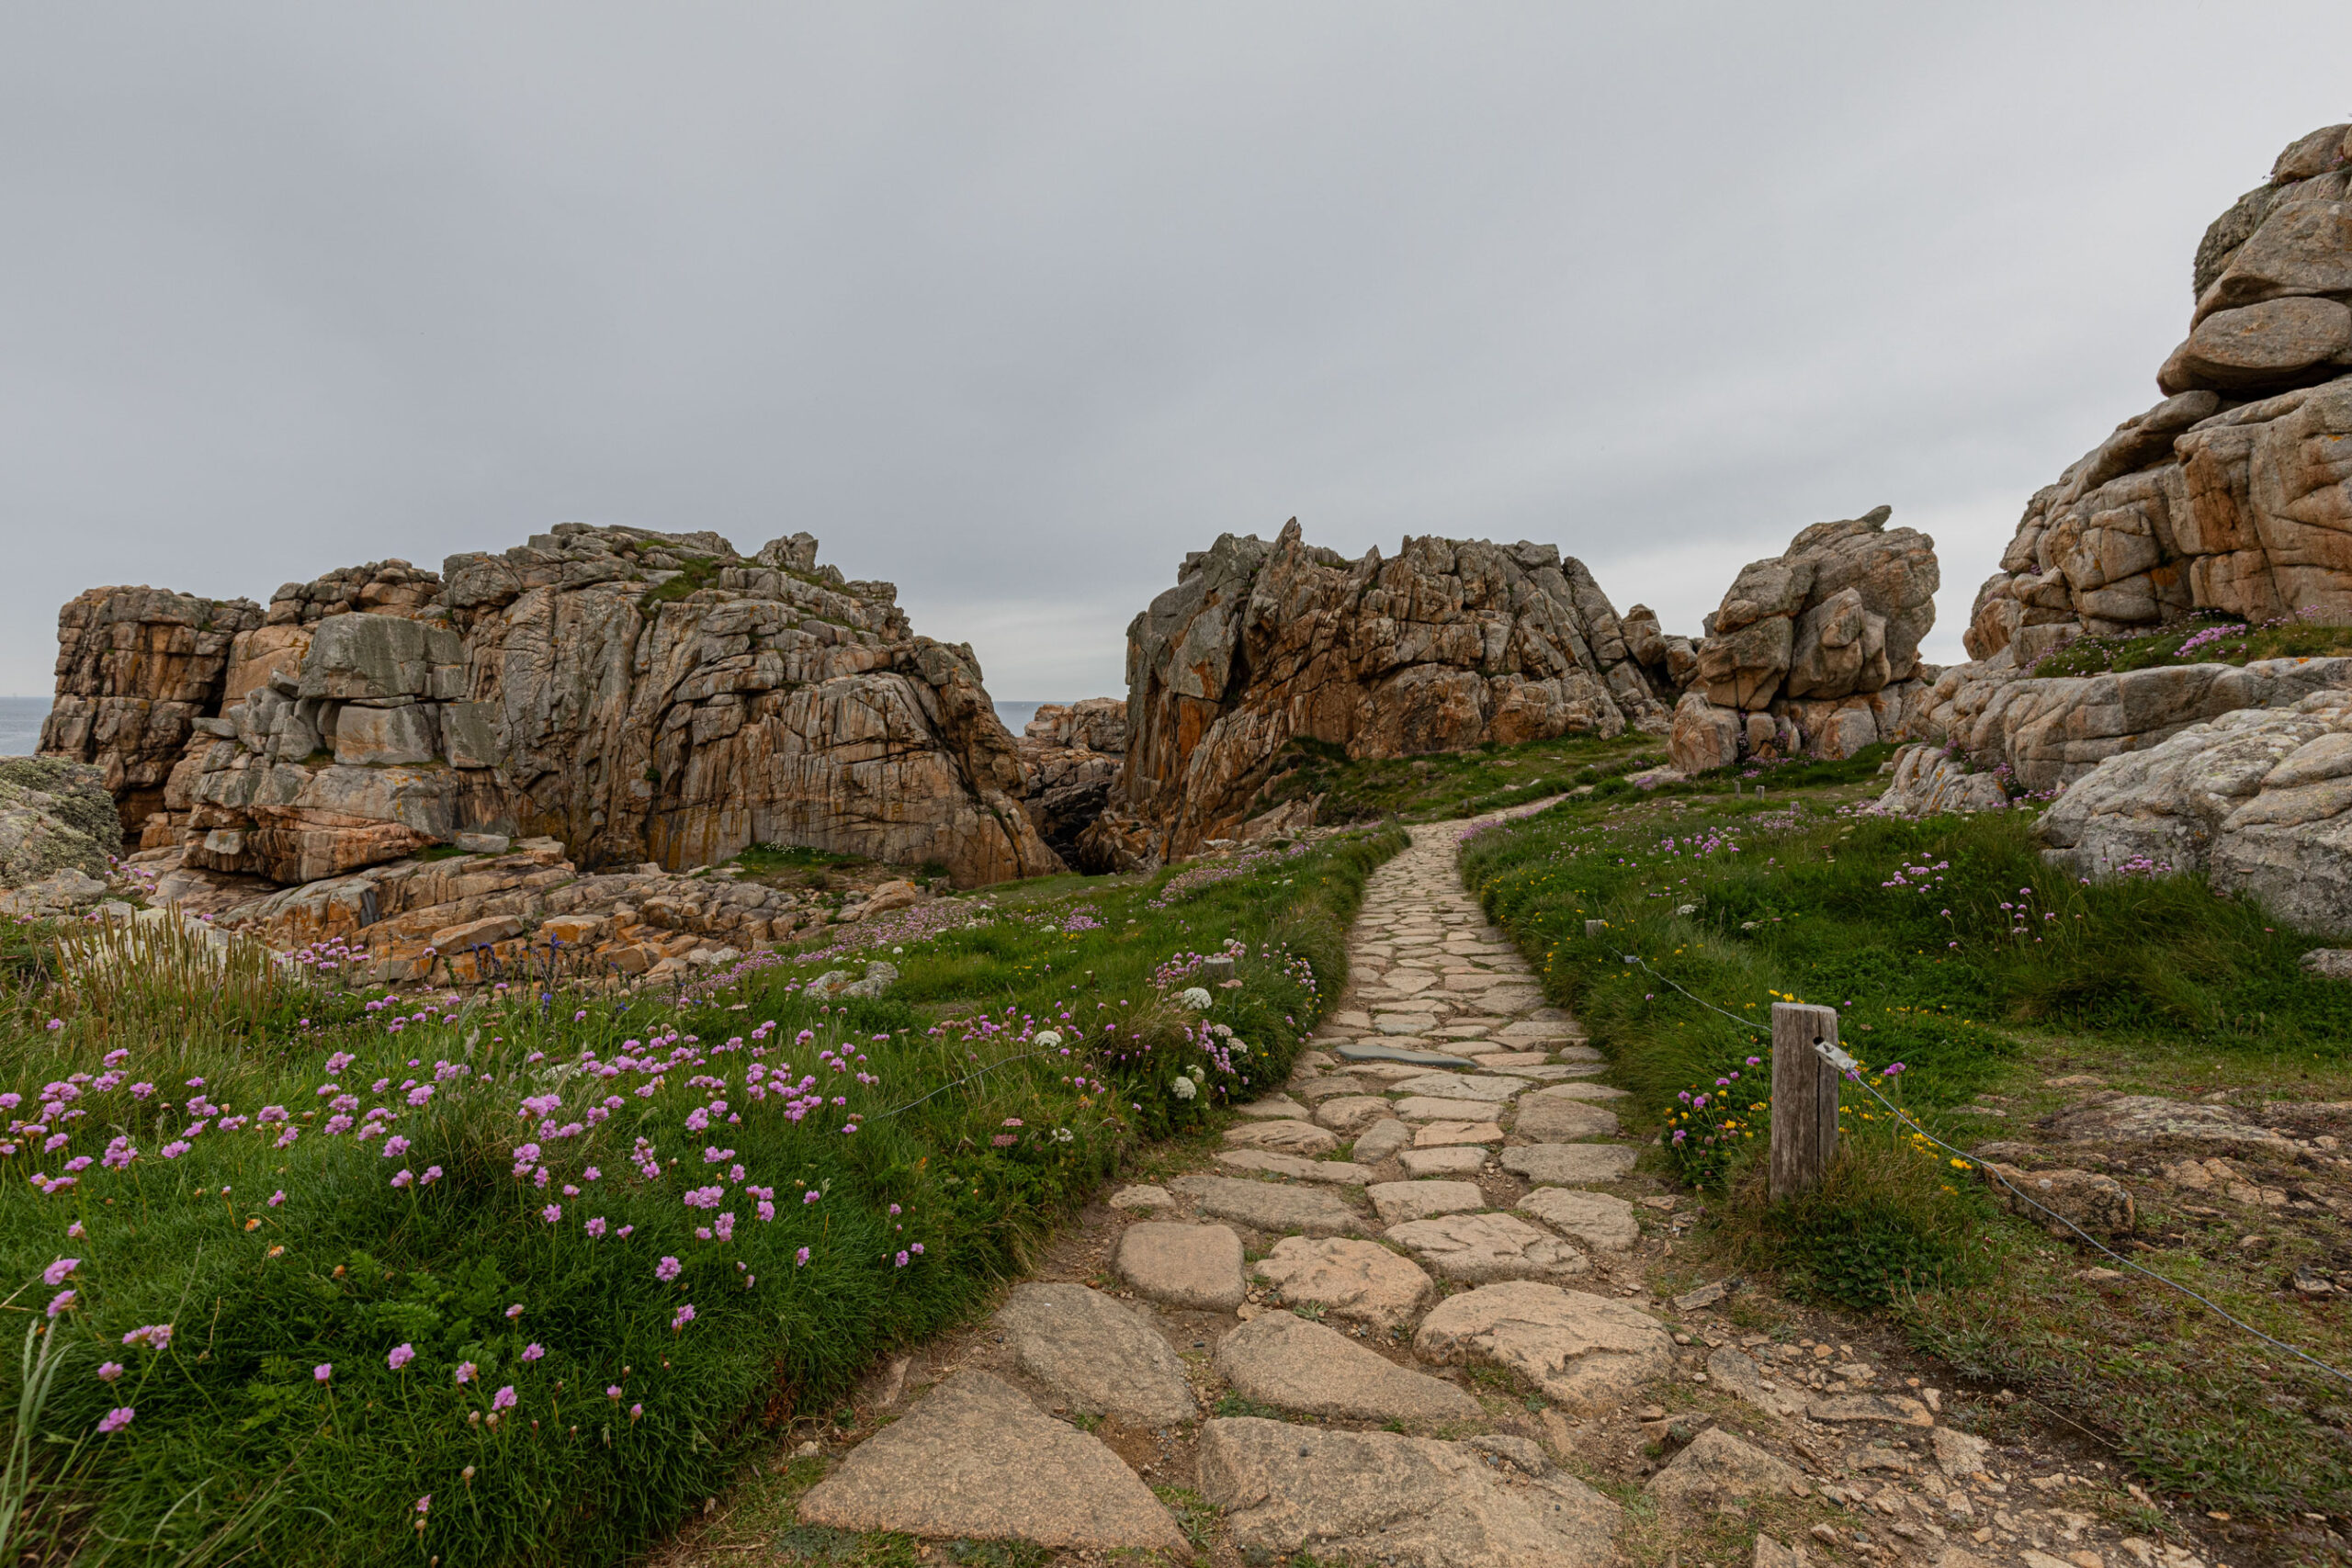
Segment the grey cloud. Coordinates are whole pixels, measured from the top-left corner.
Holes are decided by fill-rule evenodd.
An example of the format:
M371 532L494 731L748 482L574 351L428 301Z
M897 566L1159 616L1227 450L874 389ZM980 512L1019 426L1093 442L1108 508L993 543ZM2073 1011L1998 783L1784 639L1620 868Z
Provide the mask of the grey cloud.
M806 526L851 574L895 577L925 631L976 641L999 696L1045 698L1118 689L1125 619L1215 535L1303 520L1312 538L1351 551L1416 532L1551 539L1589 559L1611 594L1691 627L1737 568L1811 522L1885 502L1939 535L1948 587L1932 653L1956 656L1958 621L2030 491L2154 396L2153 373L2185 323L2195 237L2293 135L2341 114L2342 7L2143 7L2127 30L2104 7L1521 6L818 7L424 5L389 9L230 5L17 8L1 22L0 512L10 546L0 692L46 689L56 604L101 581L254 594L352 560L503 546L563 518L719 529L744 545Z

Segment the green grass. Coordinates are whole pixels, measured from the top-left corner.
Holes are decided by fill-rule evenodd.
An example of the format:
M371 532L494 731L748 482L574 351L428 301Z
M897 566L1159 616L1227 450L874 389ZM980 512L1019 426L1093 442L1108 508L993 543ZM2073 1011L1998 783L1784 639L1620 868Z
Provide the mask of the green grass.
M2032 668L2035 677L2078 676L2195 662L2243 664L2266 659L2352 655L2352 626L2294 620L2253 624L2211 615L2153 633L2127 637L2080 637L2044 655ZM2194 639L2195 644L2184 657L2182 647Z
M864 857L824 851L805 846L756 843L748 847L727 863L741 867L746 873L755 875L768 875L785 872L841 867L865 863Z
M1341 747L1304 738L1293 739L1279 755L1257 808L1313 795L1323 796L1317 818L1324 822L1357 822L1392 816L1424 820L1476 815L1609 780L1668 761L1663 743L1657 738L1631 730L1611 739L1578 735L1515 746L1407 758L1350 759Z
M2219 897L2199 878L2132 879L2089 887L2040 861L2029 810L1905 821L1840 814L1875 790L1874 780L1753 799L1688 794L1638 803L1588 798L1477 835L1464 851L1468 882L1611 1059L1630 1125L1672 1138L1658 1156L1687 1180L1728 1194L1700 1237L1727 1266L1768 1269L1792 1292L1852 1309L1882 1309L1969 1378L2011 1387L2107 1443L2149 1483L2203 1507L2291 1524L2301 1512L2352 1513L2352 1399L2335 1381L2299 1366L2191 1303L2150 1284L2107 1291L2073 1276L2100 1258L1994 1212L1976 1178L1911 1137L1917 1129L1966 1148L2080 1097L2039 1087L2043 1075L2096 1068L2125 1090L2188 1096L2234 1088L2248 1099L2341 1100L2352 1079L2352 988L2304 976L2296 959L2315 943L2250 901ZM2352 1260L2332 1217L2185 1209L2147 1182L2175 1153L2109 1156L2060 1147L2042 1164L2081 1159L2130 1179L2143 1207L2132 1256L2337 1365L2352 1365L2352 1329L2277 1288L2290 1263ZM1890 1121L1875 1100L1849 1086L1845 1155L1819 1194L1775 1208L1757 1190L1769 1111L1769 1019L1777 998L1839 1006L1842 1042L1917 1122ZM2271 1156L2262 1180L2300 1189L2309 1171ZM2267 1255L2236 1246L2257 1224L2278 1243ZM2006 1123L1962 1109L1988 1099L2011 1106Z
M1204 1132L1227 1102L1277 1080L1345 973L1342 936L1370 868L1402 845L1393 830L1250 856L1001 911L979 925L895 943L904 978L888 998L831 1007L799 998L800 982L844 955L757 963L675 997L362 999L306 991L206 1010L175 1006L158 986L49 989L40 964L17 957L0 1021L0 1080L17 1093L0 1204L11 1325L56 1371L32 1423L36 1461L17 1550L26 1561L555 1563L618 1562L716 1493L775 1423L831 1410L876 1355L967 1319L1035 1254L1056 1224L1147 1140ZM1199 1015L1177 1000L1200 951L1235 943L1240 981ZM73 1083L64 1147L24 1131L45 1084ZM28 1182L120 1139L139 1152L125 1170L91 1163L47 1194ZM404 1149L327 1123L381 1109ZM0 1409L16 1410L28 1369L0 1366ZM171 1324L165 1349L124 1345L126 1332ZM80 1259L58 1288L40 1277L60 1258ZM59 1287L77 1292L51 1325L43 1311ZM116 1407L137 1415L109 1437L96 1427ZM38 953L41 940L17 930L8 953Z

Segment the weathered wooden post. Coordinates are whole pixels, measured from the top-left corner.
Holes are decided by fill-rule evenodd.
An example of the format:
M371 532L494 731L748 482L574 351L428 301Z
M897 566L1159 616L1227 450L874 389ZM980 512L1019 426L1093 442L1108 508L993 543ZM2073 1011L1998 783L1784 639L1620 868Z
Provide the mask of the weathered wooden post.
M1838 1145L1841 1071L1816 1050L1816 1042L1838 1047L1838 1014L1832 1007L1776 1001L1772 1008L1772 1095L1770 1139L1770 1197L1776 1201L1818 1187Z
M1607 929L1608 922L1604 919L1589 918L1584 922L1585 933L1588 938L1598 937Z

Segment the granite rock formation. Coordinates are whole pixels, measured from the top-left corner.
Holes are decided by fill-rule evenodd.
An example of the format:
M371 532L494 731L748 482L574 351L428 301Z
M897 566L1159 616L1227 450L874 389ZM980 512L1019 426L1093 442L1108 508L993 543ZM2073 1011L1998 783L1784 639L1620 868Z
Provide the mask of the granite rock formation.
M1295 738L1343 746L1351 756L1400 756L1547 739L1576 730L1613 736L1631 724L1664 728L1666 705L1627 643L1618 615L1583 565L1550 546L1409 537L1393 560L1374 549L1357 561L1305 543L1295 518L1271 541L1228 535L1186 558L1177 581L1130 625L1124 817L1111 817L1125 848L1099 858L1140 863L1189 853L1207 840L1232 835L1252 816L1279 753Z
M817 540L797 534L745 558L719 536L567 524L504 553L453 556L440 576L390 560L280 588L268 609L140 590L93 590L61 615L60 697L43 750L98 764L145 849L180 847L189 868L292 883L336 877L474 832L553 837L582 865L707 863L764 840L937 866L967 885L1060 869L1022 807L1027 782L1015 744L994 716L970 649L913 636L889 583L854 581L816 560Z
M240 634L261 625L263 612L248 599L219 601L141 586L95 588L76 597L60 611L54 700L39 744L41 755L96 765L119 807L122 834L135 839L150 813L161 809L166 779L181 756L198 718L218 714L234 642Z
M2047 856L2087 876L2205 872L2216 891L2252 894L2291 923L2312 930L2352 930L2352 678L2343 685L2315 692L2282 708L2242 708L2180 730L2147 749L2109 758L2071 786L2037 825Z
M2280 155L2268 179L2211 225L2195 258L2190 334L2157 372L2164 400L2122 425L2030 500L1997 573L1979 591L1965 641L1973 659L1990 661L2006 651L2020 668L2077 635L2120 635L2206 610L2261 620L2306 612L2324 620L2352 620L2352 128L2335 125L2300 140Z
M1016 741L1024 774L1024 808L1044 842L1068 863L1088 871L1117 870L1115 863L1095 864L1084 847L1088 831L1111 805L1116 793L1125 749L1126 708L1123 700L1106 697L1083 699L1069 705L1042 704Z
M1912 528L1887 529L1892 508L1882 506L1856 519L1814 525L1798 533L1785 553L1744 567L1708 621L1674 716L1669 750L1686 773L1708 771L1761 752L1842 757L1898 732L1905 702L1922 671L1918 646L1931 626L1939 573L1932 539Z

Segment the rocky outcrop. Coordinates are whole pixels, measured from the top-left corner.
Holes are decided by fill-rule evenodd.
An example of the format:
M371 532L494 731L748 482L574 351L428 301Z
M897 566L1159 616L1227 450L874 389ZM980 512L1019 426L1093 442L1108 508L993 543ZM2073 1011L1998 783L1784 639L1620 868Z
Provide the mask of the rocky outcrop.
M1622 622L1587 570L1551 546L1409 537L1393 560L1374 549L1357 561L1305 543L1294 518L1272 542L1228 535L1186 558L1176 583L1129 626L1125 818L1114 818L1132 858L1184 855L1208 839L1229 835L1260 808L1259 793L1286 745L1302 738L1345 748L1350 756L1400 756L1547 739L1577 730L1613 736L1633 723L1665 728L1666 707L1627 645Z
M182 754L197 719L219 712L233 644L240 634L261 625L263 612L248 599L219 601L141 586L91 588L60 611L55 695L39 743L41 755L95 764L118 805L122 834L135 838L149 814L160 808L166 779Z
M1024 808L1044 842L1070 865L1095 872L1122 869L1115 863L1098 863L1085 847L1087 833L1110 805L1117 788L1125 746L1125 703L1116 698L1088 698L1069 705L1041 704L1016 742L1024 773Z
M453 556L440 576L387 560L281 588L266 615L243 600L222 605L141 590L94 591L61 616L61 699L43 749L99 762L146 849L180 847L190 869L299 883L338 877L474 831L551 838L589 868L651 862L673 868L725 860L757 841L803 845L904 864L933 863L966 885L1059 870L1022 807L1028 782L1013 741L994 716L970 649L913 636L889 583L854 581L816 560L817 540L797 534L745 558L719 536L567 524L504 553Z
M2193 726L2237 710L2289 707L2314 692L2352 684L2352 658L2262 660L2242 666L2211 663L2155 667L2083 677L2020 677L2007 661L1953 667L1915 698L1905 720L1908 732L1931 744L1964 753L1981 772L2005 771L2024 792L2052 792L2081 779L2107 759L2154 746Z
M119 818L103 772L95 766L51 758L0 757L0 890L18 889L70 870L85 879L106 877L122 842Z
M1931 537L1909 528L1887 529L1892 509L1882 506L1857 519L1815 525L1799 533L1782 555L1748 564L1727 591L1689 666L1689 685L1676 709L1669 744L1676 766L1687 773L1709 771L1756 754L1842 757L1898 733L1905 705L1923 672L1918 648L1933 622L1939 571ZM1659 657L1672 661L1672 650L1659 638Z
M2164 400L2124 424L2031 499L1996 574L1979 591L1965 639L1972 657L1985 661L2007 650L2020 669L2072 637L2146 629L2200 608L2258 620L2301 613L2330 621L2352 620L2352 206L2345 127L2332 126L2302 139L2281 154L2267 182L2238 201L2209 228L2196 257L2190 333L2157 373Z
M2145 750L2109 758L2071 786L2037 825L2048 857L2091 877L2204 872L2218 891L2254 895L2296 926L2317 930L2352 929L2352 670L2342 686L2312 693L2285 708L2241 708L2186 728Z
M2001 775L1973 770L1965 758L1948 749L1916 743L1898 751L1890 786L1873 806L1877 814L1912 818L1948 813L1962 814L2007 808L2011 803Z

